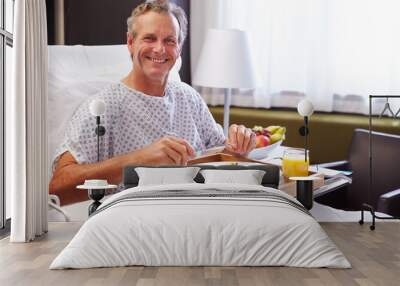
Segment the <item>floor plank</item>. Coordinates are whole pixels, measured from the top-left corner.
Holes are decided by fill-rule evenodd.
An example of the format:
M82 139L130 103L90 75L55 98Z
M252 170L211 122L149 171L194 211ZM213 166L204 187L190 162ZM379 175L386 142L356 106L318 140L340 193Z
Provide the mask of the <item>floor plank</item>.
M356 223L325 223L321 224L330 237L343 252L352 264L353 269L315 269L280 267L124 267L77 270L62 270L52 271L48 270L49 265L59 252L63 249L80 227L82 223L50 223L49 233L29 244L19 243L9 243L8 238L0 240L0 285L68 285L110 285L167 286L194 285L203 286L227 285L232 286L297 285L313 286L328 285L394 286L399 284L397 276L400 271L400 222L380 222L375 231L370 231L367 225L360 226Z

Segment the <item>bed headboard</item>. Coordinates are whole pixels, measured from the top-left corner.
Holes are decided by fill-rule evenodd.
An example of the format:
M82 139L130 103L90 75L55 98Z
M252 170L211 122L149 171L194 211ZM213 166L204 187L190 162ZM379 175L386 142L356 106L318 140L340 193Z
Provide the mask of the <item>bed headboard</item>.
M194 165L192 166L200 167L202 170L207 169L233 170L262 170L266 172L262 180L262 186L268 187L277 188L279 184L279 167L272 165L246 165L248 166L240 165ZM135 187L138 185L139 179L138 175L135 170L136 167L159 168L183 168L186 166L150 166L137 165L133 166L128 166L124 168L123 173L123 179L124 189ZM194 179L197 183L204 183L204 178L199 172Z

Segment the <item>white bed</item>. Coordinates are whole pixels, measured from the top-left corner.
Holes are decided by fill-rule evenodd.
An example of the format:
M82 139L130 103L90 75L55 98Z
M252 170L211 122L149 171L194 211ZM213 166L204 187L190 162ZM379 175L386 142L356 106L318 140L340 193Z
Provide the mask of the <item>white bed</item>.
M349 263L320 227L317 221L341 221L347 219L337 210L316 203L311 211L312 216L289 207L277 206L270 202L225 199L223 207L212 199L204 200L193 198L188 205L176 199L162 200L152 200L139 205L133 201L123 202L97 214L88 220L87 210L90 200L62 207L72 221L86 221L77 235L51 265L51 269L133 265L283 265L303 267L350 267ZM53 160L56 147L61 143L66 124L82 101L94 95L111 82L119 81L130 69L131 62L125 45L117 46L49 46L49 159ZM49 221L65 221L66 218L54 209L49 209ZM102 208L120 196L138 191L140 187L106 198ZM178 74L180 62L172 70L171 80L179 80ZM187 186L191 190L203 188L202 184ZM268 192L277 193L277 190L258 187ZM296 248L302 249L297 254L292 252Z
M243 265L254 266L269 265L280 266L349 268L350 264L312 216L298 207L298 202L282 192L275 189L260 186L231 184L195 184L187 184L137 187L126 190L107 199L101 206L98 213L86 221L71 242L51 264L50 269L104 267L135 265L158 266L216 265L233 266ZM174 190L181 191L171 197L155 197ZM259 191L261 197L254 198L253 193L244 191ZM207 196L199 197L193 195L205 192ZM228 197L219 197L223 192L230 193ZM189 196L184 196L185 192L190 192ZM208 197L211 192L215 197Z

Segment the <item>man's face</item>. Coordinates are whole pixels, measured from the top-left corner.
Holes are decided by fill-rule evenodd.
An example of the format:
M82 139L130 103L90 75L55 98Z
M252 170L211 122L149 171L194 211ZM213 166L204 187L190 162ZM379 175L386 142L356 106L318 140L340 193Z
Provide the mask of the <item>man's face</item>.
M151 11L138 17L135 22L133 28L136 33L135 39L128 32L128 47L132 56L135 74L148 78L149 80L162 82L167 79L168 74L180 54L180 47L178 43L179 25L175 17L166 13L157 13Z

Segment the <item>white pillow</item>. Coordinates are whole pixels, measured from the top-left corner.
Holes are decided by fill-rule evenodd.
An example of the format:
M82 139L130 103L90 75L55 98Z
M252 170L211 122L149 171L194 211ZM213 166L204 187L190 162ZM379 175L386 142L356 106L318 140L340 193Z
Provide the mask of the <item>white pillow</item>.
M206 183L231 183L240 184L257 185L261 185L262 180L266 172L261 170L216 170L211 169L209 170L203 170L199 173L204 177Z
M139 178L138 186L159 185L172 184L176 184L195 183L194 179L201 168L197 167L172 168L154 168L138 167L134 169L137 173Z

